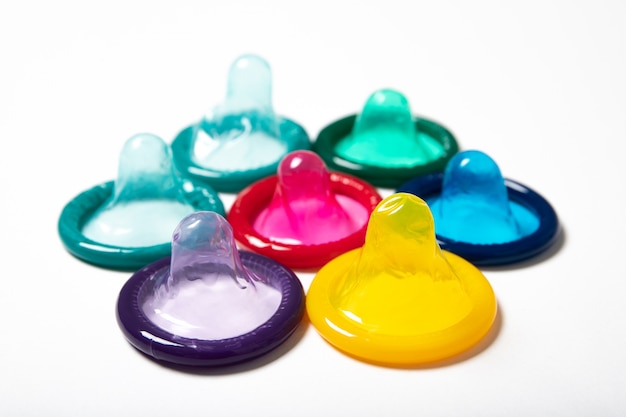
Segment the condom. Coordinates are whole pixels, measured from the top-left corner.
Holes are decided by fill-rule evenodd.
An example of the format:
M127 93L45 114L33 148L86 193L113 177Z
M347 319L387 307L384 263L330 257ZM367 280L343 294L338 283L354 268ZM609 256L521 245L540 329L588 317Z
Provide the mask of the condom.
M447 162L459 149L457 141L451 132L441 124L425 118L413 116L408 100L397 90L383 89L374 92L368 99L360 114L346 117L331 123L322 129L313 145L313 150L321 156L330 169L344 172L361 178L378 187L393 188L414 177L434 172L442 172Z
M171 256L159 260L134 273L120 291L117 306L117 321L124 335L132 346L156 360L182 365L214 367L233 364L253 359L273 350L289 338L301 321L304 310L304 293L301 283L291 270L266 257L237 249L229 223L218 213L199 211L186 217L173 232Z
M275 114L272 104L272 76L269 64L261 57L254 55L243 55L235 60L231 66L228 77L228 85L226 97L198 122L191 125L182 130L173 141L172 146L175 164L184 175L206 183L221 192L237 192L255 181L275 173L279 162L286 154L294 150L310 148L310 139L302 126L291 120Z
M559 222L554 208L543 196L525 185L503 177L500 168L490 156L480 150L469 150L458 153L450 160L443 174L418 177L400 186L397 191L415 194L427 201L434 217L436 234L441 248L453 252L478 266L504 265L523 261L543 253L556 242L559 233Z
M459 355L478 343L488 332L496 317L497 305L494 293L488 281L478 269L460 257L440 249L435 238L433 218L426 203L418 197L408 193L397 193L385 198L371 214L364 246L339 256L321 268L314 278L307 294L307 310L309 318L321 336L337 349L355 358L380 365L399 366L414 366L433 363Z
M368 221L372 211L382 198L371 184L343 173L329 172L320 157L312 151L295 151L283 157L275 175L254 183L238 194L228 215L228 220L232 225L235 237L244 247L274 259L291 268L300 269L311 269L319 267L344 252L359 247L363 244Z
M173 169L170 147L158 136L146 133L133 136L126 141L120 155L117 180L97 185L77 195L62 210L58 224L58 231L63 244L70 253L83 261L107 268L133 270L170 254L170 241L172 231L184 217L195 211L208 210L224 214L224 207L218 195L211 187L180 178Z

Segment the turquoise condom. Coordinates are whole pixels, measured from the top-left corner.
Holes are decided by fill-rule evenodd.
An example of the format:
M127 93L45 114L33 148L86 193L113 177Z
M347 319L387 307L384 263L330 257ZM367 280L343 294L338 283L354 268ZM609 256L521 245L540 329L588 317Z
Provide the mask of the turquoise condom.
M203 181L219 191L228 192L237 192L253 182L275 173L279 162L287 153L300 149L310 149L310 141L308 135L300 125L288 119L275 114L272 103L272 77L270 65L261 57L254 55L243 55L233 62L229 72L226 97L199 121L180 132L172 144L175 164L184 175Z
M138 268L170 254L171 235L181 219L198 210L214 211L223 214L225 209L216 192L208 186L195 184L178 176L173 167L170 148L159 136L143 133L134 136L127 140L120 154L117 179L94 187L80 194L67 204L61 214L58 226L61 239L70 253L87 262L114 269L131 269Z
M458 145L453 135L443 126L433 121L413 116L409 103L405 96L396 90L383 89L375 92L369 97L360 114L347 117L326 126L320 133L314 145L314 149L324 160L330 169L342 171L359 177L377 186L384 187L394 187L415 176L433 172L441 172L452 155L458 152Z

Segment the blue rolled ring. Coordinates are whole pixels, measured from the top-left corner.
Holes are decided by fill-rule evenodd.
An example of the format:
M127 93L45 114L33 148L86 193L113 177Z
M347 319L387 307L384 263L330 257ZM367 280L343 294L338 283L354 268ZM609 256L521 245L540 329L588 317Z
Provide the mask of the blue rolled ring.
M276 348L291 336L301 321L304 313L305 299L303 287L296 275L289 269L265 256L245 251L240 251L240 257L243 265L259 275L267 278L270 285L280 291L282 295L281 302L275 314L263 324L248 333L234 337L214 340L190 339L167 332L150 321L141 309L140 301L145 293L151 290L159 271L170 268L170 257L161 259L149 265L132 275L120 292L117 305L117 322L129 343L140 351L157 360L181 365L211 367L235 364L256 358Z
M171 242L145 247L120 247L106 244L89 239L83 234L82 229L88 218L112 196L115 181L109 181L82 192L74 198L63 208L58 223L58 233L66 249L73 255L89 263L111 269L128 270L135 270L171 254ZM217 193L209 187L194 184L190 187L183 187L183 194L187 202L191 204L195 210L214 211L224 216L224 206Z
M556 242L559 234L559 222L556 212L547 200L529 187L512 180L504 178L509 199L529 209L539 220L539 226L534 232L515 241L495 244L475 244L457 241L437 234L436 237L441 249L457 254L477 266L492 266L509 264L519 262L533 257L545 251ZM415 178L405 183L395 191L400 192L413 193L428 202L428 199L441 194L444 174L438 173Z

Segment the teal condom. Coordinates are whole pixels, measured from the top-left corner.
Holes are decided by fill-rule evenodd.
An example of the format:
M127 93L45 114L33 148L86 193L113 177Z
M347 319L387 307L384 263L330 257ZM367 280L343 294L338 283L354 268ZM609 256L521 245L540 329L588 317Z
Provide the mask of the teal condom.
M262 58L255 55L243 55L233 62L229 71L226 97L197 123L185 129L177 136L172 145L176 165L184 174L206 182L219 191L236 192L255 181L274 173L281 159L291 151L310 148L310 141L306 132L300 125L275 113L272 104L272 75L270 65Z
M383 89L375 92L368 98L360 114L347 117L329 125L322 130L314 145L314 150L319 153L330 168L358 176L377 186L386 187L394 187L415 176L435 172L441 172L452 155L458 152L458 145L453 135L444 127L433 121L413 116L410 105L406 97L396 90Z
M193 205L186 201L181 187L172 171L171 159L168 146L157 136L150 134L139 134L129 139L125 144L120 156L117 179L111 196L86 222L83 228L84 235L89 239L111 245L123 247L131 247L152 246L169 241L173 230L183 218L195 211ZM160 224L164 227L154 227Z
M182 219L199 209L224 213L224 208L215 191L205 186L199 186L178 176L174 169L170 148L159 136L143 133L129 138L124 145L119 158L118 175L115 181L102 184L84 192L71 201L64 209L59 220L59 231L62 241L70 252L79 258L98 265L118 269L131 269L141 267L170 253L171 234Z

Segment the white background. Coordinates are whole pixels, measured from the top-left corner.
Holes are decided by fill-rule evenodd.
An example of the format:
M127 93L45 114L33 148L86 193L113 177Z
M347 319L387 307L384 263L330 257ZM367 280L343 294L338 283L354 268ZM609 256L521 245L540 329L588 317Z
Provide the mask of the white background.
M173 415L376 416L622 416L626 414L626 276L624 269L624 141L626 137L626 3L615 1L406 1L257 1L112 1L96 3L62 1L3 2L0 6L0 167L2 262L0 293L0 416L169 416ZM531 186L554 204L566 234L558 250L539 260L514 267L482 269L498 296L500 316L487 340L466 355L435 367L396 369L372 366L346 357L324 342L308 322L280 349L254 362L226 369L191 372L160 365L139 354L126 342L115 321L116 296L129 274L92 267L67 254L55 230L62 207L79 192L116 176L118 156L124 142L137 132L152 132L170 142L179 130L193 122L223 98L228 68L237 55L250 52L265 57L273 67L275 111L301 123L313 138L330 121L359 111L371 92L388 86L405 93L415 113L439 121L454 133L463 149L479 149L494 157L505 176ZM298 274L307 289L314 274ZM234 196L223 195L228 205Z

